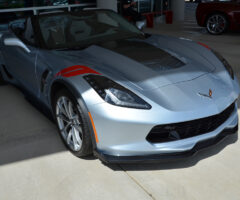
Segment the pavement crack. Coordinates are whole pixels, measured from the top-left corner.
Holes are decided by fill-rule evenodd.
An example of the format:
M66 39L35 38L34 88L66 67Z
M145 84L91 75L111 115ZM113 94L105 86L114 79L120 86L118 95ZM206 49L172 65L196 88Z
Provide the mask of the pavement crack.
M144 186L139 183L132 175L131 177L131 173L130 175L121 165L118 165L120 169L126 173L128 177L138 185L151 199L156 200L156 198L149 192L148 191L145 187L144 189Z

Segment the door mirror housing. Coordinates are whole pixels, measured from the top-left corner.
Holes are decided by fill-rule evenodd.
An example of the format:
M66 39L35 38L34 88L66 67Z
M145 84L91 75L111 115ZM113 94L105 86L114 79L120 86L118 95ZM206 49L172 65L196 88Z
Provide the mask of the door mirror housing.
M16 38L5 38L4 41L4 45L9 46L14 46L22 48L25 52L29 53L31 52L30 50L20 39Z

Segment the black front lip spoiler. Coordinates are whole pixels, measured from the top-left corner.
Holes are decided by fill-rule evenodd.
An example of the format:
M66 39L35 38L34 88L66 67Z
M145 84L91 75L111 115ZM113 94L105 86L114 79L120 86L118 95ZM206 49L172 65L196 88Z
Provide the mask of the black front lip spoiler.
M193 156L199 151L208 147L215 145L221 141L225 138L230 135L237 134L238 130L238 124L236 127L229 129L225 129L217 136L213 138L206 140L200 142L195 145L194 148L188 151L178 153L158 154L154 155L134 156L116 156L104 154L104 153L99 151L95 151L94 154L97 157L103 162L108 164L113 163L123 163L121 164L128 163L151 163L165 161L172 161L181 159Z

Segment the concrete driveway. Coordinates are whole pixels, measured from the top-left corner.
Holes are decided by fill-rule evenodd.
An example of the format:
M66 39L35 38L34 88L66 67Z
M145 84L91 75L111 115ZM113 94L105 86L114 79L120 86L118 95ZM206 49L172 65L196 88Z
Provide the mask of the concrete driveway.
M100 199L176 199L181 200L224 199L235 200L240 199L240 142L234 137L230 137L225 140L213 148L202 151L193 158L171 163L136 165L116 165L106 166L96 159L92 158L85 160L77 158L67 151L60 140L54 124L27 101L19 90L11 86L0 86L0 200L53 199L59 200ZM229 60L240 80L240 45L239 34L232 33L222 36L216 37L196 32L177 31L175 26L165 26L165 25L153 30L145 30L147 31L190 38L194 40L203 42L214 48L223 54Z

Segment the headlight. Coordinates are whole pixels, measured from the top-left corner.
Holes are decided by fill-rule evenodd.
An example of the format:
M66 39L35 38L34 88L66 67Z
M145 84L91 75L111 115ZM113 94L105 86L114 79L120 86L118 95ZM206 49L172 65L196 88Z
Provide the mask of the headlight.
M109 79L105 77L101 76L92 75L88 75L84 77L84 78L100 96L102 99L109 103L113 105L124 107L142 109L151 109L151 106L135 94L129 90Z
M231 66L226 59L224 59L222 55L217 52L213 50L212 51L216 56L223 64L233 80L234 78L234 72Z

